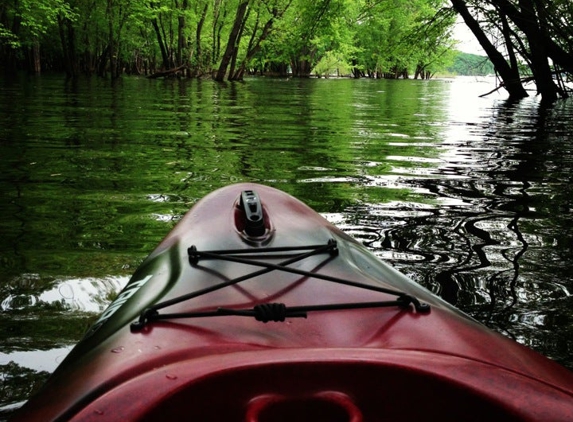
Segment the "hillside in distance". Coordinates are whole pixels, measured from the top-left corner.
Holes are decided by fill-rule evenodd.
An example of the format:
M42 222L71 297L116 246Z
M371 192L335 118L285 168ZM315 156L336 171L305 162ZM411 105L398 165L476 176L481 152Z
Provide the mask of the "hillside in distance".
M470 76L483 76L490 75L495 73L493 65L487 56L477 55L458 51L452 64L447 69L447 71L457 75Z

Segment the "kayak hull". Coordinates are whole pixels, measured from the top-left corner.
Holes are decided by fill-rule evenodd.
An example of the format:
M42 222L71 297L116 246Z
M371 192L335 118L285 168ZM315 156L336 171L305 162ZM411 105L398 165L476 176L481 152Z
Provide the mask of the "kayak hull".
M257 184L237 184L215 191L196 204L137 270L130 282L51 377L44 389L26 404L15 420L157 420L174 419L267 421L323 419L319 415L332 415L331 420L409 420L422 416L444 420L482 420L494 416L509 420L573 420L573 375L556 363L484 327L376 258L362 246L289 194ZM266 324L253 316L262 304L280 303L278 315L272 311ZM209 252L222 250L233 259L249 255L249 263L212 258ZM396 290L416 299L412 302L394 304ZM308 245L326 245L324 253L308 252ZM376 304L376 307L340 308L339 304ZM257 203L249 210L251 198Z

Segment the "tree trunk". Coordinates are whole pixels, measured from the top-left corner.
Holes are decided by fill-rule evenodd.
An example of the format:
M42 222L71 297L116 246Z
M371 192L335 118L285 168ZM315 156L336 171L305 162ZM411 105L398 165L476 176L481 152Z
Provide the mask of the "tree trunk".
M573 51L566 51L553 40L546 32L544 28L540 28L535 35L538 39L538 41L544 44L549 57L564 70L570 73L573 73ZM527 20L523 17L518 9L511 3L507 0L495 0L493 3L509 17L516 25L520 29L524 32L526 32L522 26L528 24Z
M72 76L68 49L66 39L65 25L64 20L60 17L58 17L58 26L60 38L60 43L61 41L64 68L67 76L70 77Z
M31 53L32 67L35 74L40 74L41 72L41 66L40 49L40 45L37 39L35 39L32 46Z
M258 50L258 46L261 40L260 39L255 44L256 33L258 29L259 23L259 16L257 16L257 20L255 26L251 35L247 49L247 54L236 72L235 69L236 53L233 59L231 67L229 73L229 80L242 80L247 65L254 56ZM261 36L262 37L266 37L265 30L266 24ZM273 17L270 21L272 26Z
M114 38L113 24L110 19L109 26L109 37L108 42L109 50L109 63L110 71L112 79L115 79L116 74L117 62L117 51Z
M311 50L311 48L305 45L298 54L298 56L291 59L291 65L294 78L295 77L306 78L310 77L312 69L312 58L316 53L315 51Z
M178 30L177 57L177 61L176 66L180 66L184 64L188 61L188 57L184 57L184 55L187 50L188 46L186 38L184 32L186 24L185 17L182 13L178 18ZM182 9L183 11L187 10L188 6L188 0L184 0L182 4Z
M531 67L535 80L538 92L541 94L544 101L551 102L555 101L558 97L558 89L553 80L552 73L548 60L546 48L539 34L545 32L544 28L542 27L541 22L536 15L534 6L531 0L519 0L523 20L521 27L527 38L531 54Z
M417 78L424 79L425 71L425 66L420 63L419 62L416 66L414 77L414 79L419 79Z
M518 63L514 47L511 41L511 30L507 18L506 14L500 11L499 15L502 23L502 34L503 34L511 68L518 68Z
M306 59L302 59L298 58L300 59L293 60L292 64L293 76L301 78L309 78L311 74L312 68L310 61Z
M196 57L197 57L196 61L198 70L202 69L204 64L203 51L201 45L201 36L202 30L206 17L208 10L209 3L206 3L197 26L196 31Z
M106 67L108 59L109 53L109 46L106 46L97 61L97 75L101 77L104 77L106 72Z
M222 0L215 0L213 6L213 17L212 40L212 58L211 65L215 65L219 58L220 52L220 46L221 32L223 24L220 14L221 12L221 4Z
M247 11L242 21L238 36L237 35L236 43L235 47L233 51L230 63L228 75L228 80L235 80L234 76L239 49L239 43L243 35L245 27L246 22L248 19L251 10L247 7ZM257 17L257 21L249 44L251 44L256 31L257 31L259 22Z
M162 58L162 65L164 69L169 69L169 59L166 45L161 33L158 23L156 18L154 18L151 23L154 28L159 46Z
M76 59L75 44L75 33L73 23L68 19L64 19L58 16L58 26L63 56L65 73L69 77L77 77L79 74L79 66Z
M481 28L479 24L469 11L464 0L451 0L453 7L461 16L468 27L472 32L490 59L504 84L504 88L508 91L510 99L518 99L527 97L528 95L521 83L518 69L510 67L502 55L489 40Z
M255 43L255 31L253 31L253 35L249 43L248 51L244 60L243 60L239 69L233 77L234 80L242 80L244 74L249 63L261 49L261 43L266 40L270 33L274 24L275 20L281 17L287 10L291 3L290 1L282 11L280 11L276 8L273 9L271 18L267 21L262 30L260 36ZM257 20L257 27L258 25L258 18Z
M107 6L108 28L108 36L109 58L109 62L111 77L113 79L117 78L118 69L117 61L118 57L118 46L114 34L114 22L113 18L114 8L113 0L108 0Z
M223 81L225 77L228 67L238 45L238 37L243 23L243 19L246 13L249 4L249 0L243 0L238 6L234 22L225 51L222 58L221 63L214 79L217 81Z

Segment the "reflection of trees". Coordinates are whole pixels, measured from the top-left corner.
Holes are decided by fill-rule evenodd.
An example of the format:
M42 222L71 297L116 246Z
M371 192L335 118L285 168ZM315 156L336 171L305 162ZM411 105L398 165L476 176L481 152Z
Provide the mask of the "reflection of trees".
M380 229L379 241L370 233L363 234L382 258L388 259L405 272L447 300L501 332L535 348L567 365L573 345L573 327L569 300L573 286L570 270L572 253L571 218L573 191L571 182L572 166L570 131L571 105L546 109L535 104L508 103L495 109L491 120L477 129L482 135L470 145L464 140L457 141L473 166L455 162L455 154L449 155L449 160L435 170L437 178L411 178L402 182L413 190L431 192L443 205L414 210L407 206L377 209L364 207L356 210L365 226L373 228L376 219Z
M21 403L28 399L32 393L44 384L50 374L45 371L36 371L20 366L14 362L10 362L0 366L0 410L0 419L3 420L9 418L11 413L16 410L12 406L16 403Z
M544 208L547 197L553 197L555 193L552 186L548 187L542 182L556 175L554 167L547 165L553 154L546 154L552 147L554 132L545 130L551 123L546 120L547 110L543 108L537 109L533 108L523 109L517 104L510 104L499 109L499 113L487 129L487 135L484 140L485 145L475 145L475 150L491 151L492 147L497 149L496 154L488 157L489 161L483 170L471 172L474 181L466 185L469 191L461 191L449 185L449 189L433 189L443 195L447 193L463 200L468 200L476 206L480 206L483 211L472 218L495 226L496 219L511 220L505 226L505 236L512 235L513 239L502 253L503 258L510 263L514 276L507 282L514 298L505 304L513 307L517 301L514 288L520 274L520 262L528 248L529 244L522 230L526 229L527 235L536 236L535 229L530 223L536 219L543 219L548 226L553 225L553 220L560 216L545 212ZM484 251L492 244L492 234L496 232L495 228L490 232L477 228L469 219L463 224L467 233L478 239L480 243L473 242L469 254L475 253L480 263L474 269L491 265ZM498 282L501 272L494 275L489 284L493 286L493 281ZM568 189L569 185L559 183L558 189ZM529 194L530 189L534 191L534 195ZM492 305L496 298L492 295ZM496 292L491 287L489 292Z

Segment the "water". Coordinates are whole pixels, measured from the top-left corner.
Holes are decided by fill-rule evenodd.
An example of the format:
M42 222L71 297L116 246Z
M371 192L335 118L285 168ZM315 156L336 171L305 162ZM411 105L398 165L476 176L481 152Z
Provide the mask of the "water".
M135 268L198 199L217 188L239 181L254 181L280 188L298 197L409 276L494 329L573 369L572 183L573 101L560 102L553 109L541 109L534 97L517 104L507 103L501 94L478 98L492 89L492 80L465 78L426 81L249 79L245 83L219 84L204 80L164 81L129 78L114 83L96 78L69 82L58 76L0 79L0 379L0 416L6 417L40 385L129 278Z

